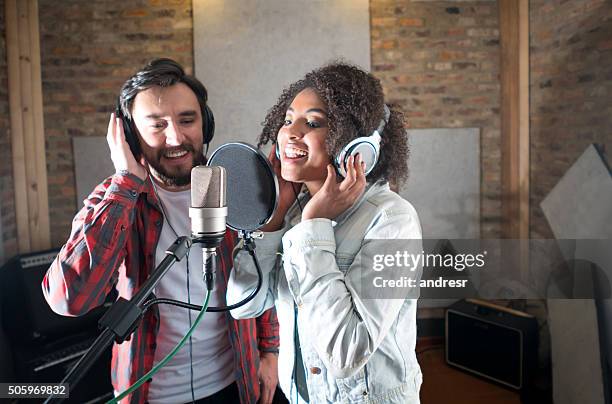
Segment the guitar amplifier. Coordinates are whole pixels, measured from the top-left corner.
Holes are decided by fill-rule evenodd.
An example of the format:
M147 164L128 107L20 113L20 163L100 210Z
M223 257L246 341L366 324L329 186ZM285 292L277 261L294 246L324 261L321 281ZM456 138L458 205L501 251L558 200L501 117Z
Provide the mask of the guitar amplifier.
M455 303L447 309L445 318L446 332L446 361L449 365L518 390L526 388L532 381L537 364L538 334L538 326L536 318L526 313L476 299L467 299Z

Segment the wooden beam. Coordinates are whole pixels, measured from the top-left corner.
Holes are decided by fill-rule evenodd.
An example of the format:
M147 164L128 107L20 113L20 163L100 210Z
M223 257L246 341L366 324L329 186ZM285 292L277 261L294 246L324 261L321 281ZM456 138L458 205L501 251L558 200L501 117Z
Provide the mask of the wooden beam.
M11 136L17 232L19 252L26 252L50 248L50 241L45 144L44 134L40 56L40 45L38 21L38 0L6 0L5 5L10 114L11 118Z
M34 156L35 168L35 180L32 184L32 199L36 199L37 211L37 216L30 219L30 227L35 236L31 238L34 250L50 249L50 227L47 172L46 155L46 146L44 128L44 122L40 44L38 0L29 0L28 10L29 14L31 49L31 79L33 84L32 99L32 111L35 146Z
M501 51L500 77L501 81L501 120L502 156L502 233L505 238L522 239L529 239L529 46L529 0L499 0L500 37Z
M11 131L11 143L13 166L13 177L15 200L16 219L18 246L19 251L31 251L28 220L27 199L27 188L23 126L21 94L20 54L17 0L5 0L5 6L8 76Z
M520 76L519 95L519 106L520 110L519 127L519 132L520 142L518 154L519 158L519 181L518 185L519 189L519 227L518 234L521 239L528 239L530 235L529 230L530 218L530 79L529 75L530 67L530 37L529 14L529 0L519 0L519 72Z

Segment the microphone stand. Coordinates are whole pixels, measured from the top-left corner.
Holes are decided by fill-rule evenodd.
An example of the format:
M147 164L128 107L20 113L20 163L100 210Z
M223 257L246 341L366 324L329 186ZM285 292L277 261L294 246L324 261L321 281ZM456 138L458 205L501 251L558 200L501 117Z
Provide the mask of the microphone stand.
M175 262L184 258L193 243L189 237L183 236L177 238L173 244L166 250L166 256L136 293L131 300L120 298L114 303L98 322L99 326L103 330L91 347L63 379L61 384L67 384L69 388L76 386L89 369L113 341L120 343L126 340L137 327L139 321L144 313L144 305L156 285ZM52 395L43 403L63 402L63 398L59 398Z

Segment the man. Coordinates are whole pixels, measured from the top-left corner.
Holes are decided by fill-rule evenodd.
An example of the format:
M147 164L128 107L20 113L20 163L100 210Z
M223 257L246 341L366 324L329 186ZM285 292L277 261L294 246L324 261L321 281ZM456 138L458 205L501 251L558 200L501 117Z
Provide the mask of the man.
M165 255L165 250L178 236L191 234L188 213L190 202L190 173L193 166L204 163L203 144L212 138L212 115L206 105L207 93L203 85L193 77L186 75L182 67L171 59L158 59L151 62L124 83L120 98L121 112L130 130L124 131L122 119L112 113L108 128L107 139L116 173L97 186L73 221L72 233L43 280L44 297L55 312L65 315L78 316L101 304L114 286L120 296L129 300ZM207 313L187 344L155 376L123 401L133 403L256 403L261 382L261 403L271 403L277 380L278 325L275 312L271 309L256 320L233 320L228 312ZM128 341L113 346L112 379L116 394L124 391L170 352L195 320L195 313L169 305L159 305L146 312L138 328ZM194 245L189 255L171 268L155 289L156 296L202 304L205 294L205 286L202 280L202 258L199 245ZM225 305L225 292L236 235L228 231L218 251L217 283L210 302L211 306ZM125 135L134 137L129 145Z

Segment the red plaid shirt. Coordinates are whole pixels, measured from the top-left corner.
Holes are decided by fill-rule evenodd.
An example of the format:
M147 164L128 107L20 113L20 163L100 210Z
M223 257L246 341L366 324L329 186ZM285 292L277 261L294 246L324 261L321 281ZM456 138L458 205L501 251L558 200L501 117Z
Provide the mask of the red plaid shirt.
M121 297L128 299L132 297L155 266L155 253L163 222L162 212L150 179L143 182L131 174L123 175L116 174L100 184L84 202L84 206L74 219L70 237L52 264L43 281L43 290L47 301L53 310L60 314L72 316L82 315L103 303L108 294L114 286ZM259 360L258 350L276 352L279 344L276 313L273 308L257 319L235 320L226 312L230 341L235 354L235 373L242 404L255 403L259 396L259 383L257 375ZM138 328L128 341L113 346L112 365L112 382L116 391L121 392L125 390L153 367L157 333L159 329L159 310L154 305L144 316ZM216 273L227 281L232 264L232 249L235 244L235 233L228 231L218 251L219 263ZM148 395L149 382L122 401L122 403L144 403Z

